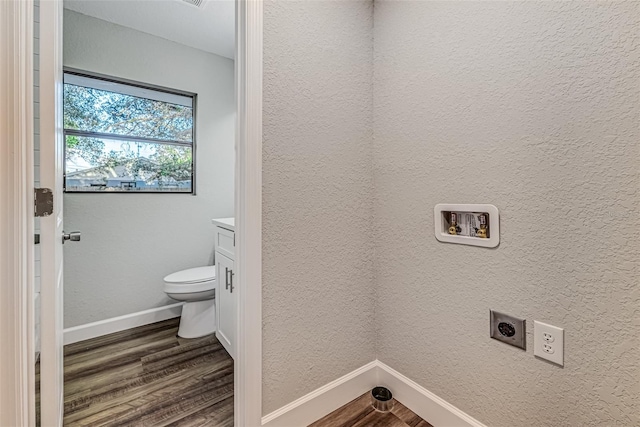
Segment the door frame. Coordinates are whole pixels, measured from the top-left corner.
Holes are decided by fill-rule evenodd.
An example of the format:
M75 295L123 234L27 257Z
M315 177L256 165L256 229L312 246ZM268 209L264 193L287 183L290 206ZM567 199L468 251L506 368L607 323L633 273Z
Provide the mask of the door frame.
M0 348L0 425L35 425L34 368L35 364L33 288L34 282L33 201L33 0L0 1L1 50L0 55L0 89L2 110L10 113L0 115L0 277L0 342L5 343ZM236 0L236 99L237 105L236 136L235 207L237 242L236 276L238 280L238 354L235 361L234 380L235 384L234 405L236 426L261 426L262 404L262 257L262 46L263 0ZM56 302L41 300L42 306L53 305L54 311Z
M234 373L235 392L234 396L235 426L261 426L262 408L262 164L263 24L263 0L236 0L236 54L235 58L237 106L235 189L236 243L235 267L238 279L237 350Z
M33 159L33 16L34 6L32 0L0 1L0 112L0 207L0 344L0 425L22 426L35 425L35 401L34 280Z

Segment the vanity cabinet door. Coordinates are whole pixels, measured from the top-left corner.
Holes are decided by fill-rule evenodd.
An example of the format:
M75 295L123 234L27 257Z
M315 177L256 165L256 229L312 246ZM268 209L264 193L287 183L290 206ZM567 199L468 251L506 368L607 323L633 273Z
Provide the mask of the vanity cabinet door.
M218 266L217 287L219 291L217 295L218 325L217 338L225 348L231 357L235 359L235 350L237 302L237 294L236 279L234 276L234 261L217 251L216 256L216 261Z

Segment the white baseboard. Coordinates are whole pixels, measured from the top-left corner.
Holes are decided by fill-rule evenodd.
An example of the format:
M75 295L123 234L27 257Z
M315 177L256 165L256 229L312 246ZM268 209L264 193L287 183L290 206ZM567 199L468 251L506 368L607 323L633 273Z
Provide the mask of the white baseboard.
M380 361L376 361L377 365L378 380L380 384L392 391L393 397L415 413L435 427L487 427L462 411L402 374L396 371Z
M335 380L267 415L262 418L262 425L270 427L299 427L306 426L328 414L373 388L376 384L376 360L363 366L342 377Z
M165 306L126 315L74 327L64 329L64 345L70 344L105 335L173 318L181 316L183 302Z
M269 427L299 427L308 425L330 413L376 386L383 386L389 388L396 399L435 427L486 427L486 426L382 362L376 360L314 391L267 415L262 418L262 425Z

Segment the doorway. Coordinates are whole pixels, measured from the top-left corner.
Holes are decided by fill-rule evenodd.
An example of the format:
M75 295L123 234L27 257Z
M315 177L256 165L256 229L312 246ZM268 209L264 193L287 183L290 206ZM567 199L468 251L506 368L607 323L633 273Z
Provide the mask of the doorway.
M235 419L235 425L246 425L246 419L260 420L259 399L249 401L241 396L260 394L260 387L255 387L256 381L260 381L260 350L259 329L260 322L259 313L260 292L259 288L259 248L260 200L255 196L260 194L259 189L259 176L255 176L255 171L260 169L256 165L256 160L259 159L260 144L258 128L254 122L250 127L251 122L257 120L259 109L254 106L260 104L255 102L256 96L260 94L254 90L259 86L258 72L260 67L250 67L249 55L245 54L238 58L232 68L234 76L240 76L235 85L231 83L231 91L233 95L233 87L237 85L234 98L238 107L237 112L237 138L236 149L238 154L235 160L231 159L231 163L236 165L235 177L231 179L231 185L236 183L238 190L235 196L231 196L238 227L237 234L237 260L235 276L238 295L238 309L236 320L237 353L234 363L234 381L236 388L234 395ZM46 260L48 255L56 250L52 239L46 239L56 235L55 230L42 223L41 228L42 244L47 240L51 242L49 247L42 246L41 252L43 261L42 278L42 354L41 359L43 424L49 420L62 419L64 397L61 393L62 374L61 369L61 360L56 360L57 356L62 359L60 351L65 340L69 343L69 337L74 335L68 333L70 329L83 326L82 324L64 328L66 333L61 335L61 327L62 313L60 301L62 294L62 280L58 281L60 285L51 286L50 278L56 276L50 273L55 270L55 264L63 257ZM48 49L47 43L55 43L56 37L61 38L61 27L62 15L67 13L58 2L46 2L41 5L41 24L40 33L45 41L40 46L41 51L49 51L51 56L40 70L40 76L43 81L40 90L44 93L50 93L52 98L56 97L55 90L47 91L62 83L62 69L65 65L56 49ZM149 216L153 216L156 201L150 197L166 197L187 198L200 196L201 180L195 187L196 196L181 194L137 194L132 190L132 186L120 186L118 190L126 194L90 194L96 202L90 204L95 208L101 205L114 216L119 209L114 207L115 201L105 202L97 197L126 197L130 200L142 196L147 197L146 209L147 221ZM252 4L248 7L242 3L237 6L239 13L238 20L241 24L238 33L242 33L242 37L238 37L236 51L245 52L247 43L254 43L260 40L261 35L254 34L255 28L247 29L245 23L248 15L256 15L261 6ZM84 233L81 241L73 244L65 245L65 252L81 251L82 256L87 255L87 252L97 254L92 250L81 250L82 246L87 240L87 232L81 229ZM91 70L106 81L111 81L108 77L123 77L114 73L113 61L109 61L108 74L95 69ZM58 105L50 98L40 113L44 119L47 113L57 111ZM46 144L44 134L48 131L56 133L55 121L55 112L51 117L50 127L43 130L43 148ZM111 272L124 270L125 265L135 264L135 260L130 262L120 262L117 268L113 265L107 269ZM75 268L82 269L91 263L87 261L75 266L71 263L65 276L72 274ZM108 318L88 323L99 324L103 331L111 332L104 321L114 318ZM198 159L194 164L194 169L198 171L198 163L203 157L201 146L197 142ZM40 157L44 159L53 158L60 154L56 152L46 153L41 149ZM65 220L70 209L81 202L75 200L68 203L64 212ZM51 183L55 184L64 181L65 175L52 175ZM76 19L78 21L90 19L102 19L74 11L82 16ZM93 57L104 57L105 50L94 50ZM144 79L136 78L132 79L126 78L128 84L130 79L134 84L145 83ZM128 201L129 208L122 209L131 216L134 202ZM164 247L155 244L155 251L152 255L158 256L158 252L163 252ZM101 230L110 229L103 224L95 227L96 235ZM79 336L83 339L84 335L76 329L71 332L76 332L74 340ZM44 177L46 167L42 161L40 174ZM95 251L103 251L105 245L96 245ZM108 187L110 186L95 182L93 187ZM253 74L252 84L247 84L249 74ZM97 340L108 335L98 335L90 338ZM120 25L103 19L109 26ZM207 221L214 219L216 215L209 214ZM79 214L83 221L90 215ZM56 226L62 226L62 220L55 221ZM97 28L96 22L85 27ZM162 228L156 228L156 234L161 234ZM245 387L248 382L255 385L251 388ZM64 146L69 150L69 142L65 141ZM52 140L64 137L56 134ZM72 194L77 198L86 194ZM67 198L71 196L67 192L62 198ZM128 180L127 182L135 182L137 188L137 180ZM101 252L102 256L97 258L105 258L105 252ZM196 115L196 123L202 121ZM193 210L191 210L187 219L193 215ZM145 239L136 239L139 244ZM83 302L79 302L74 305L82 306ZM249 334L244 332L249 329L253 331ZM44 39L47 34L54 37ZM43 22L51 19L48 25ZM149 236L150 232L148 230L144 235ZM232 142L230 152L234 151ZM250 263L251 258L258 261ZM248 195L254 198L248 201ZM187 269L194 265L185 265ZM46 179L43 179L41 184L45 184ZM127 314L115 317L126 317ZM82 43L87 40L83 36ZM65 47L65 55L69 49ZM147 323L139 327L147 327ZM252 179L248 182L247 175ZM138 255L145 254L142 250ZM66 24L70 22L75 18L71 18ZM250 95L248 89L253 89ZM156 86L152 82L149 86ZM99 303L93 307L100 307ZM66 166L66 157L63 162ZM48 267L43 266L48 262ZM195 135L199 135L198 129ZM247 144L250 140L253 144ZM62 278L62 274L56 277ZM258 323L258 329L254 326ZM117 335L111 335L112 339ZM253 348L253 352L247 352ZM108 295L113 296L114 292ZM200 102L203 97L199 97ZM251 103L247 102L251 98ZM71 259L71 255L66 257ZM69 298L70 302L74 299ZM246 314L250 311L251 315ZM248 279L252 279L249 283Z
M161 424L217 415L220 426L233 424L233 360L215 337L215 269L199 269L207 275L179 282L179 288L167 293L163 278L198 267L214 266L214 217L233 217L234 191L234 4L230 2L202 3L199 7L183 2L119 2L117 9L108 1L64 1L63 6L63 184L64 226L78 237L76 243L70 238L63 247L64 343L64 424L93 422ZM210 305L201 330L178 333L188 321L185 307L195 304ZM185 401L177 395L198 397ZM216 378L212 386L205 378Z

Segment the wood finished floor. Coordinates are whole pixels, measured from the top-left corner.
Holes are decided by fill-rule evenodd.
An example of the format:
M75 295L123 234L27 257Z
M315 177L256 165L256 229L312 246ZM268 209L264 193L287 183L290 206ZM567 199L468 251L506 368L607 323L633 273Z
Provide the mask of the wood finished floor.
M369 391L356 399L310 425L309 427L405 427L434 427L418 416L395 399L392 411L385 413L376 411L371 404L371 398Z
M64 409L64 426L71 426L233 426L233 361L213 335L198 339L186 340L176 336L179 318L153 324L65 346ZM393 411L386 413L375 411L371 405L369 391L356 399L310 425L310 427L433 427L395 399ZM37 390L39 383L39 362L36 368ZM39 407L39 392L36 400Z
M64 353L64 426L233 426L233 360L213 335L203 338L186 340L176 336L179 318L153 324L65 346Z

